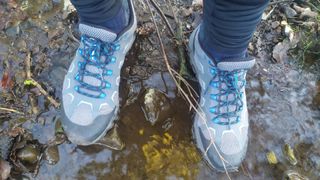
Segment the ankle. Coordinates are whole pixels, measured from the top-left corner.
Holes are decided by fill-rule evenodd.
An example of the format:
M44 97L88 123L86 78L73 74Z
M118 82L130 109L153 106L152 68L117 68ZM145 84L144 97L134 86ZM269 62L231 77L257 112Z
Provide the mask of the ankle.
M114 17L110 18L105 22L101 24L101 26L105 27L113 31L117 34L118 34L124 29L128 26L130 17L130 12L128 2L127 0L122 0L122 5L118 12Z
M216 63L223 61L227 61L232 59L243 58L245 57L247 53L247 49L232 49L221 47L216 44L213 42L212 42L206 38L205 31L204 33L201 29L200 27L199 38L200 45L204 52Z
M121 6L117 8L116 13L110 17L110 16L104 20L95 20L91 18L83 17L81 17L81 22L90 24L98 26L103 27L117 34L118 34L124 29L128 26L130 17L130 12L128 0L120 0L121 2Z

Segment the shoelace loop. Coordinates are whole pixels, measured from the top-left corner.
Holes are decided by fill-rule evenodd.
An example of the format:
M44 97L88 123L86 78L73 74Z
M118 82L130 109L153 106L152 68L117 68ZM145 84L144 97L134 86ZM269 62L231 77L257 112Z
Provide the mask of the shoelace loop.
M243 96L244 92L241 92L243 87L245 86L246 82L244 75L246 70L242 70L224 71L220 70L210 62L210 66L212 78L209 86L218 90L218 93L214 94L210 94L210 99L217 102L217 105L209 108L210 113L212 113L216 116L211 120L215 123L221 125L231 125L240 122L239 114L243 109Z
M81 55L84 61L78 61L78 71L75 77L75 80L80 83L74 87L77 92L83 95L94 98L102 98L106 97L106 93L103 90L111 88L111 83L106 80L108 76L112 76L113 72L112 70L107 68L108 64L116 62L116 57L113 56L114 52L120 50L120 45L116 42L109 43L101 41L101 40L84 35L81 35L81 41L83 46L78 49L78 53ZM85 78L93 78L99 81L101 85L93 85L85 81ZM92 72L88 70L88 66L94 67L96 71Z

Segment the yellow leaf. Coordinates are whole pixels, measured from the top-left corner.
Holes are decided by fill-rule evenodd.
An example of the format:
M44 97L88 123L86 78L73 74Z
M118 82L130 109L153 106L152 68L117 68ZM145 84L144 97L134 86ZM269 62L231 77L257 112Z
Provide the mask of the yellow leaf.
M29 79L28 79L24 81L24 85L28 85L28 86L32 85L35 86L36 85L34 81Z
M144 129L140 129L139 131L139 135L143 135L144 133Z
M294 152L292 148L291 148L289 144L285 144L284 149L283 147L283 152L286 157L292 165L296 165L297 164L297 160L294 154Z
M277 157L276 156L274 152L272 151L271 151L266 154L268 162L269 162L269 164L273 165L278 163Z

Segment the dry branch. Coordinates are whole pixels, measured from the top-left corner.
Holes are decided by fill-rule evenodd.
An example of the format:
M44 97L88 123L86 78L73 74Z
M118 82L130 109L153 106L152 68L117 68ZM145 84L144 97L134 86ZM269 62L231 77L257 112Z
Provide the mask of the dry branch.
M165 15L161 9L158 5L154 0L150 0L150 1L155 8L158 12L164 21L168 28L172 36L175 37L175 34L173 29L170 24Z
M14 113L22 115L24 115L24 113L14 109L2 107L0 107L0 110Z

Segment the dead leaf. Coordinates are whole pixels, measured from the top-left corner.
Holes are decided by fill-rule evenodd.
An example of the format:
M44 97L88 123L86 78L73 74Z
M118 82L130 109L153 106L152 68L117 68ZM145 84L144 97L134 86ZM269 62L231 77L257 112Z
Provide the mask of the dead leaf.
M3 74L1 81L1 87L4 89L8 89L13 87L13 83L12 79L9 75L8 71L5 71Z
M20 127L15 127L9 131L8 134L9 136L13 137L17 137L19 135L24 133L25 131L25 129Z
M278 163L277 157L276 156L274 152L272 151L271 151L267 153L266 156L269 163L269 164L273 165Z

